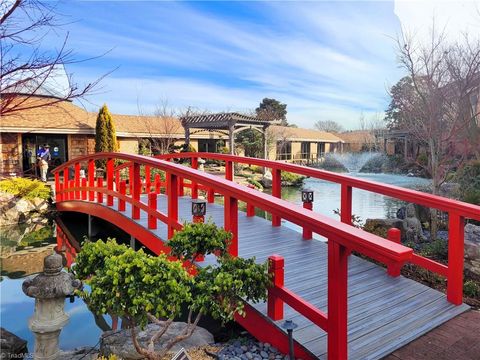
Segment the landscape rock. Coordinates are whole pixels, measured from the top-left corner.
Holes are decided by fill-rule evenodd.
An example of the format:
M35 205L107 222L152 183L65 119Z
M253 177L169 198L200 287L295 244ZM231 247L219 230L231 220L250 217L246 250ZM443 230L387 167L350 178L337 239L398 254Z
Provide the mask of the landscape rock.
M465 242L464 240L465 248L464 252L465 264L465 268L469 270L478 275L480 275L480 227L472 224L467 224L465 227Z
M97 360L99 355L99 353L98 349L89 347L79 347L81 348L76 348L72 350L66 351L61 351L59 357L60 359L79 360Z
M35 198L31 200L23 199L7 193L1 192L0 195L0 226L12 225L20 223L27 223L31 222L33 217L43 217L50 209L50 205L48 201L40 198Z
M28 352L27 345L27 341L21 338L1 327L0 328L0 355L1 359L6 359L23 358L23 354L25 354Z
M115 331L108 331L103 333L100 340L100 353L104 356L108 356L113 354L125 360L142 359L142 355L138 354L133 345L130 329ZM212 344L214 340L213 336L210 332L198 326L191 337L176 344L170 351L176 352L183 348L187 350L193 348ZM160 340L156 342L155 349L160 350L165 342L174 337L183 331L186 325L184 322L174 322ZM137 329L137 338L143 347L147 347L149 341L153 334L159 330L160 326L156 324L148 324L144 330Z
M261 183L264 188L271 188L272 186L272 179L264 177L261 178L259 182Z

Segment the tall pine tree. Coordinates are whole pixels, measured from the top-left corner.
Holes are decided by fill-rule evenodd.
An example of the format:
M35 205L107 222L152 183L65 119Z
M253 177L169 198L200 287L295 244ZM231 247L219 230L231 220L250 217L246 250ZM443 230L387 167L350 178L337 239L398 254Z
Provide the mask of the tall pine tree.
M119 150L118 142L117 141L114 122L106 104L105 103L99 111L96 122L95 143L95 152L115 152ZM98 167L105 167L105 161L100 161L96 163Z

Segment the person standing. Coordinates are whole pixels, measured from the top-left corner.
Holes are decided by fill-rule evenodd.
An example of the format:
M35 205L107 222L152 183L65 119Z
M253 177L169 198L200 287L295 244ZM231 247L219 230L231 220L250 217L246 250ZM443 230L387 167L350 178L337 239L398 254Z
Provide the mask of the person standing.
M51 155L49 149L49 145L45 144L40 152L39 151L38 158L38 162L40 170L41 180L41 181L46 182L47 180L47 175L49 163L51 159Z

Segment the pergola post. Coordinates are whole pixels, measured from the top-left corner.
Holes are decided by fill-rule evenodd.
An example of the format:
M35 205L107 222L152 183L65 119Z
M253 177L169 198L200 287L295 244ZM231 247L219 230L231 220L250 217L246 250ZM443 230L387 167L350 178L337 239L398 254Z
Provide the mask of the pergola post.
M267 130L268 126L264 126L263 128L262 137L263 142L264 158L266 160L268 160L268 156L267 141Z
M185 151L188 151L190 143L190 129L188 125L184 125L185 133L185 143L186 147Z
M230 153L231 155L235 155L234 146L234 128L235 126L233 122L232 121L229 125L229 141Z

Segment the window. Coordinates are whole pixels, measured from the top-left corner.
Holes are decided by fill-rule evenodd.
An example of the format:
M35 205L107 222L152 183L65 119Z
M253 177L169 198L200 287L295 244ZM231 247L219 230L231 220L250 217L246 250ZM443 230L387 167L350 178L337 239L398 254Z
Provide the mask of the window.
M301 158L304 159L309 159L311 155L310 150L310 142L302 142L301 145Z
M321 143L317 143L317 155L319 158L324 156L325 152L325 143L323 142L319 142Z
M290 160L291 158L291 142L289 141L277 141L277 160Z

